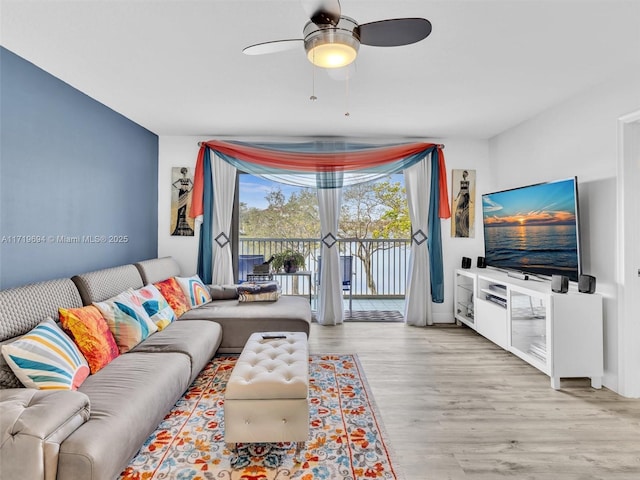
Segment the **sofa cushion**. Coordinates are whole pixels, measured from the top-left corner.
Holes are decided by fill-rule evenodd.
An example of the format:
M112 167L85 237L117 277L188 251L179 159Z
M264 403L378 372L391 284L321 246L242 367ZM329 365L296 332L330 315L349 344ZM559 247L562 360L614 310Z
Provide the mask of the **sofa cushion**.
M82 307L82 301L74 283L68 278L63 278L30 284L18 287L0 291L0 341L4 343L28 332L36 326L43 320L49 317L56 318L58 314L58 307L73 308ZM21 387L23 386L0 355L0 389Z
M93 305L80 308L70 309L59 308L59 316L62 327L68 333L80 350L88 362L92 374L96 373L119 355L119 351L114 338L105 320L98 309Z
M155 286L151 284L134 291L140 299L143 307L153 322L155 323L159 330L166 328L169 324L177 319L175 313L166 300Z
M159 258L155 258L138 262L135 265L139 272L145 285L148 284L153 284L172 277L180 276L181 272L178 264L174 258L170 257L163 257Z
M66 278L35 283L0 291L0 340L4 341L28 332L46 318L57 318L59 307L70 308L82 307L82 301L75 285L70 279Z
M7 363L25 387L46 390L76 390L88 376L90 371L87 361L70 338L60 329L52 319L46 319L31 331L12 343L2 346L2 354Z
M195 308L211 301L211 296L209 291L197 274L191 277L175 277L188 300L191 308Z
M90 376L78 390L89 397L91 405L90 420L73 433L60 445L58 478L90 480L112 480L118 477L131 458L167 414L188 387L191 367L189 357L180 353L142 353L130 352L117 358L96 374Z
M214 301L195 309L188 311L178 319L178 323L184 320L211 320L221 324L223 336L218 352L223 353L237 353L241 351L252 332L273 331L301 331L309 335L311 319L311 310L308 300L302 297L294 296L282 296L277 302L241 303L237 300L226 300Z
M190 380L192 382L215 354L222 340L222 331L219 324L211 321L199 321L195 320L187 322L174 322L163 330L153 335L138 345L132 352L150 352L154 353L165 352L179 352L189 356L191 363L191 373Z
M95 302L94 304L100 311L106 321L119 349L120 353L126 353L147 337L159 329L146 312L142 305L141 301L133 290L129 290L103 302Z
M75 276L71 279L76 285L82 299L84 305L90 305L94 302L101 302L113 297L130 288L135 289L142 287L144 284L137 269L134 265L130 264L89 272Z
M162 295L174 311L178 318L190 309L190 304L178 282L175 277L171 277L160 282L154 283Z
M239 297L237 286L238 285L230 284L228 285L210 285L209 288L212 300L227 300L238 299Z
M73 432L89 419L89 397L77 391L47 391L25 388L0 390L0 403L2 410L0 417L0 477L4 479L37 479L52 480L56 479L59 445Z

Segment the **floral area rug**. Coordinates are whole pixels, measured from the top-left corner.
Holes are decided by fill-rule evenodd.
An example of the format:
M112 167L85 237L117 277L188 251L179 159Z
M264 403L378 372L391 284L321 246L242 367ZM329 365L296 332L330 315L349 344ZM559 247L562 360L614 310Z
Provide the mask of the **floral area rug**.
M393 463L376 408L361 366L355 355L311 355L310 360L310 435L298 462L294 461L295 444L239 444L237 452L230 451L224 440L224 388L238 357L232 356L215 357L194 382L182 398L165 418L121 475L121 480L154 480L165 479L188 480L272 480L401 479L400 475Z

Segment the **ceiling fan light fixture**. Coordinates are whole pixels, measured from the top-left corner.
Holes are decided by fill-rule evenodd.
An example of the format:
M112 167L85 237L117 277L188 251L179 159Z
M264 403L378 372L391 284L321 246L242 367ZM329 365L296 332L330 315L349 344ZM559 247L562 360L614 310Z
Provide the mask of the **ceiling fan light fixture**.
M336 27L330 26L319 26L311 22L306 25L304 32L305 36L304 43L308 60L313 64L322 68L338 68L346 66L353 62L356 58L360 44L358 32L358 26L355 21L347 17L342 17Z
M348 65L354 61L357 55L357 50L352 45L336 43L327 43L325 44L321 44L311 48L307 53L307 56L310 62L319 67L326 68L339 68Z

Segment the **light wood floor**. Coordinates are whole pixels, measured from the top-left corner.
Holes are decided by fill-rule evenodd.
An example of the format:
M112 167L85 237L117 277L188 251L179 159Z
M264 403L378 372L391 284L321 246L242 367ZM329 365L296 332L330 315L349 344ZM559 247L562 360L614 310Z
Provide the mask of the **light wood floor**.
M410 327L400 323L354 323L331 327L312 324L310 336L310 353L356 353L363 367L387 432L396 462L407 480L491 480L498 479L589 480L640 480L640 400L626 399L606 389L593 390L587 379L563 380L560 391L552 390L547 376L465 327Z

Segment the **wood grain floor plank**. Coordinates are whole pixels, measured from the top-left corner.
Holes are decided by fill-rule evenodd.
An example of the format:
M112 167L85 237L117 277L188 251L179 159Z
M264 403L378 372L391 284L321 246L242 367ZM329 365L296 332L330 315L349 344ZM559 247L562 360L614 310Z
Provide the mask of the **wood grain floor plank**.
M541 480L640 480L640 400L624 398L605 388L598 390L591 388L589 379L563 379L559 390L550 389L549 377L465 327L440 327L416 328L397 323L377 323L355 322L333 327L311 325L310 346L311 353L357 353L373 393L397 461L407 480L485 480L508 479Z

